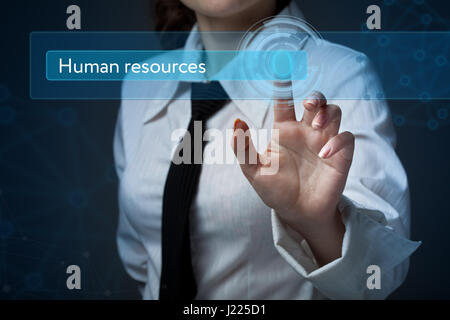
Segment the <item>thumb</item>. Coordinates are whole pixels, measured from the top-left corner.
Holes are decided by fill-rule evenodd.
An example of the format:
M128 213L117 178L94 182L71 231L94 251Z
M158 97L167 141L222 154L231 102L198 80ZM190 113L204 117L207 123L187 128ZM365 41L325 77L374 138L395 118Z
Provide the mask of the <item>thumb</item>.
M254 176L257 168L260 162L260 156L257 152L253 143L248 125L247 126L246 122L238 118L234 123L234 130L232 139L231 144L236 157L239 163L244 174L248 178Z

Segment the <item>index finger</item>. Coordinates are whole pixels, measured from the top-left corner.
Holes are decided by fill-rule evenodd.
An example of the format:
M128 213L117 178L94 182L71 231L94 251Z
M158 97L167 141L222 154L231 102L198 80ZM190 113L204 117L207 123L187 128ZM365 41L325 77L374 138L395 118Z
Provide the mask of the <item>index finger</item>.
M274 122L292 121L296 121L295 111L292 90L292 81L279 82L281 81L275 81L274 84Z

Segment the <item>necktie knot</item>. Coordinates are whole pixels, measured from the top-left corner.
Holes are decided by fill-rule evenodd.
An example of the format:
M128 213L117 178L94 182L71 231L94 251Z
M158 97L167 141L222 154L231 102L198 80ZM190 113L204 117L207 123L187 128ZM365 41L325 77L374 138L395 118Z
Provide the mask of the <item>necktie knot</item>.
M204 121L211 117L214 113L221 109L229 100L229 98L227 94L221 85L218 81L213 81L206 83L192 83L191 99L192 101L192 120L202 120Z

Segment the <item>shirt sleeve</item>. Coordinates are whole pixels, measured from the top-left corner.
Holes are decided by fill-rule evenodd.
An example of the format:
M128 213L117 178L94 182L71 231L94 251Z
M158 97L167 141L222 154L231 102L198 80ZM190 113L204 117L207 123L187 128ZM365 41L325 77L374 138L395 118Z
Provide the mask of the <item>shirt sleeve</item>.
M344 197L340 202L339 207L346 230L343 241L341 257L326 265L319 268L309 246L302 236L287 226L277 217L276 213L272 212L273 235L276 248L283 257L301 276L310 281L322 294L331 299L384 299L401 284L406 275L408 267L408 258L420 244L406 239L389 228L383 216L380 212L356 207L348 198ZM380 289L374 288L370 290L367 284L372 272L368 272L368 267L373 265L378 266L380 271Z
M115 167L119 180L119 218L117 234L117 243L119 255L128 274L135 280L143 284L147 282L147 263L148 257L145 249L138 235L128 218L126 213L123 209L123 202L120 198L120 185L122 182L123 175L126 165L126 158L123 139L123 109L121 108L119 112L115 133L113 146L114 150ZM142 294L142 288L140 288L141 292Z
M351 131L355 136L355 150L352 164L343 195L338 207L346 228L342 246L341 257L322 267L318 266L307 243L301 236L282 222L272 209L273 240L276 248L282 256L301 276L310 281L322 294L331 299L384 299L404 282L409 266L409 257L421 243L409 240L410 214L410 205L408 183L405 171L394 150L396 138L387 104L384 100L373 100L369 99L354 101L329 101L342 107L341 131ZM340 96L380 97L382 93L381 85L365 56L358 66L344 69L336 73L346 75L337 82ZM378 266L381 274L381 288L369 289L367 284L372 272L368 272L368 267L373 265Z

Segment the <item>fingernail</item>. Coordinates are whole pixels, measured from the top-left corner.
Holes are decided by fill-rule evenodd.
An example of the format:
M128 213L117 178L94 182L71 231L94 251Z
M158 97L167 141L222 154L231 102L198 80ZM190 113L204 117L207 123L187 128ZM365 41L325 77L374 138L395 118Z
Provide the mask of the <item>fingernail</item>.
M330 155L331 150L331 146L327 144L320 150L320 151L318 155L320 158L325 159Z
M310 104L315 105L317 102L319 98L319 97L316 93L312 93L310 94L305 98L305 102L306 104Z
M234 122L234 130L236 130L238 125L241 121L239 118L236 118Z
M316 99L312 98L308 98L305 100L305 104L310 105L308 106L314 107L316 105L317 101Z
M312 124L313 128L319 129L320 128L324 127L326 123L327 119L327 117L326 112L323 112L323 109L322 111L318 113L314 119Z

